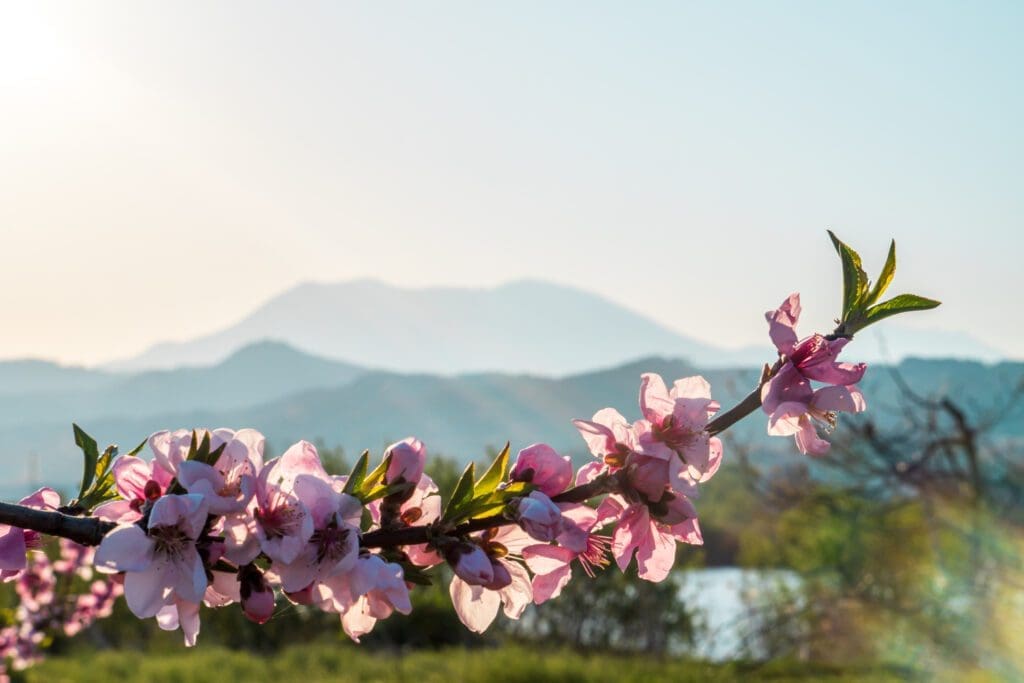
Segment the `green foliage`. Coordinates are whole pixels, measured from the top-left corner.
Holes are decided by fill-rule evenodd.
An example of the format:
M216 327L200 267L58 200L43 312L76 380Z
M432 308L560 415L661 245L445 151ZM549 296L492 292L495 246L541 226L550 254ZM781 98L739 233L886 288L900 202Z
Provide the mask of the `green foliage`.
M785 661L765 665L745 663L718 664L643 656L622 657L596 653L585 655L566 651L513 647L382 653L342 643L295 646L269 656L259 656L210 646L141 655L137 652L83 652L73 657L54 658L28 671L27 681L34 683L107 683L112 680L136 680L151 683L222 683L226 681L301 681L305 683L401 683L412 681L419 683L533 683L549 681L568 683L675 683L750 680L768 680L778 683L815 680L877 682L906 680L906 672L882 667L841 667Z
M842 262L843 276L843 290L839 334L850 336L869 325L896 314L919 310L925 310L937 307L940 302L913 294L902 294L881 303L877 303L888 288L894 278L896 266L895 241L891 242L886 261L873 288L864 270L859 254L836 236L831 230L827 232Z
M455 484L453 493L444 511L443 518L447 521L456 523L465 520L489 516L501 512L512 499L528 494L533 488L529 483L506 481L509 462L510 444L506 443L505 447L497 454L484 474L475 482L475 463L469 463L462 475Z
M82 481L77 499L70 504L70 508L88 512L98 505L117 497L116 487L111 467L118 452L117 445L109 445L101 455L95 440L75 423L73 427L75 443L82 451L84 460ZM134 450L137 453L141 445Z

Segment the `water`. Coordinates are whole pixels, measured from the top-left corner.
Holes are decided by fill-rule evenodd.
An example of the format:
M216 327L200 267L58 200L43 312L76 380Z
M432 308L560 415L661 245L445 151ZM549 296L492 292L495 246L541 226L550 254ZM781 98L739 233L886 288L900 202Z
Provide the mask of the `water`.
M746 569L733 567L685 570L679 596L696 614L701 626L692 647L687 649L687 654L716 661L728 660L745 655L757 658L760 654L756 642L752 643L747 636L758 627L759 610L780 587L794 592L801 586L801 579L795 572L783 570Z

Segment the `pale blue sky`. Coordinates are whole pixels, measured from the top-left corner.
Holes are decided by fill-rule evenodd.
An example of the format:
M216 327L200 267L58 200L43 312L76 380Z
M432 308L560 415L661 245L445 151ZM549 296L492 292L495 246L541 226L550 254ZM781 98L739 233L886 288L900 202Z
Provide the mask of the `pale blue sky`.
M907 324L968 331L1015 356L1024 356L1024 316L1017 301L1023 286L1024 172L1023 3L358 3L69 3L0 3L0 292L0 357L35 356L90 363L128 356L157 340L189 338L233 321L268 297L296 282L374 276L402 285L490 285L520 277L544 278L594 290L708 342L735 347L764 339L763 312L793 290L803 291L808 322L826 326L838 303L838 266L823 230L832 226L878 269L889 237L896 237L903 258L894 288L939 297L946 305Z

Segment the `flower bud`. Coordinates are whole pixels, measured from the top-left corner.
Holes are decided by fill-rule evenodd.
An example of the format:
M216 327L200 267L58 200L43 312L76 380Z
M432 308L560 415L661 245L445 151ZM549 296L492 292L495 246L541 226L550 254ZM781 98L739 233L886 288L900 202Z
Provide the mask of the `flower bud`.
M273 614L275 606L275 595L273 590L266 580L261 572L250 565L250 569L243 569L239 576L241 604L245 617L258 624L266 623Z
M423 443L414 437L409 437L388 447L384 456L390 454L391 458L384 480L389 484L394 484L401 479L414 485L418 483L423 474L426 452Z
M517 459L511 471L510 478L514 481L531 483L548 496L553 496L565 490L573 480L573 468L569 457L560 455L551 447L545 444L535 444L519 452Z
M555 540L562 530L563 526L561 511L545 494L535 490L529 496L512 501L509 506L512 518L533 538L542 542L549 542Z
M512 583L512 578L508 570L503 563L493 558L492 561L493 578L490 583L486 584L484 587L490 590L499 590L508 586Z
M494 572L491 560L483 550L477 545L468 543L458 543L448 550L446 558L453 568L455 574L471 585L485 586L494 580Z

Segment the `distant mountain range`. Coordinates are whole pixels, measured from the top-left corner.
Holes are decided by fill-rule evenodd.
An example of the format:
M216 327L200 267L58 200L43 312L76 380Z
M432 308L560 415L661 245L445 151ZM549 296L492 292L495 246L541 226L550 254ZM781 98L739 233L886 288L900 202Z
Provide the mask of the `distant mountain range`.
M704 365L751 365L759 354L752 351L726 352L672 331L647 318L596 295L575 289L538 281L519 281L489 289L443 288L403 289L369 279L330 284L305 283L274 297L240 321L218 332L189 341L158 344L137 357L109 365L107 369L120 371L202 365L219 362L243 346L264 339L277 339L308 353L396 371L446 374L483 371L528 372L550 375L568 374L619 363L644 355L669 354Z
M385 444L412 434L424 440L430 449L464 461L481 458L488 447L499 447L507 438L517 448L542 440L581 459L588 457L570 421L611 404L628 416L637 417L636 396L641 372L659 372L669 380L698 372L690 362L652 357L607 369L554 378L510 373L477 373L446 376L369 370L307 354L284 344L265 342L245 347L216 365L130 374L0 362L0 459L8 472L0 497L25 488L27 478L70 486L80 474L80 458L71 439L70 422L77 421L103 443L116 442L128 447L157 429L199 426L253 426L264 432L276 453L299 438L319 439L353 453L367 447L378 452ZM1024 363L989 365L965 361L909 360L897 369L922 393L953 392L979 413L994 409L1024 375ZM716 396L725 407L737 401L756 382L756 370L711 368L702 372L711 382ZM874 366L863 386L876 416L895 411L897 393L887 368ZM745 441L790 452L788 441L764 437L764 420L756 416L741 423L731 434ZM1000 425L1001 434L1024 436L1024 412L1019 405Z
M621 364L638 357L656 355L684 358L699 367L754 367L772 352L766 334L762 345L726 350L674 331L642 315L589 292L540 281L519 281L488 289L448 288L404 289L369 279L329 284L306 283L281 293L229 327L193 340L158 344L136 357L107 365L106 370L124 372L217 364L244 346L268 339L279 340L308 353L325 358L393 371L450 374L473 372L526 372L556 377ZM977 359L993 363L1005 355L964 333L910 329L890 324L866 331L857 348L862 359L895 362L907 356Z

